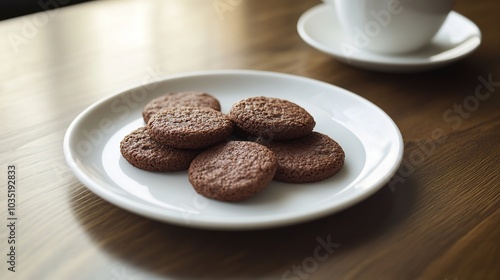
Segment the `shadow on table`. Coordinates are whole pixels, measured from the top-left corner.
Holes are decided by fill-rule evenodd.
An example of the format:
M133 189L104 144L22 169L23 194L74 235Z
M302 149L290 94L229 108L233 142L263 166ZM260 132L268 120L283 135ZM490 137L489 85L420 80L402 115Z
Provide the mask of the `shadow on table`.
M360 203L337 214L318 220L293 226L265 230L247 231L214 231L185 228L154 221L128 212L109 204L82 187L79 191L80 195L72 195L70 199L74 213L83 228L96 244L118 261L155 275L159 278L166 277L178 279L207 279L280 278L295 265L300 266L308 260L321 257L325 266L335 265L344 256L350 259L350 252L390 232L414 212L415 188L410 177L394 190L386 186L372 196ZM81 203L81 195L99 201L90 209ZM366 257L359 251L354 254L354 258L346 261L357 262ZM316 250L321 245L321 255ZM320 261L318 269L322 268Z
M446 96L455 97L462 93L468 95L473 94L479 82L477 78L480 76L486 77L491 74L495 74L494 70L496 66L494 59L478 53L472 58L465 59L440 68L420 72L398 73L389 73L365 70L338 61L333 58L324 61L322 65L322 69L330 69L327 71L323 70L320 76L314 77L351 90L358 94L365 95L365 97L377 99L382 95L386 95L391 98L405 98L408 96L418 95L421 97L426 96L430 98L435 98L441 96ZM373 90L373 85L377 85L376 90ZM394 91L395 95L391 95L391 91ZM380 90L388 90L385 92Z

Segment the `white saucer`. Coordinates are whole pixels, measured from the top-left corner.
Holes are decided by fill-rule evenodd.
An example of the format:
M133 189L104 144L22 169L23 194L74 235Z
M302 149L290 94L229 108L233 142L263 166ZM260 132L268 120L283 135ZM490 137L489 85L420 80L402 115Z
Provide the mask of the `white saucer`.
M481 32L475 24L463 16L455 12L451 12L440 30L433 39L430 45L418 51L402 55L389 55L370 52L357 48L345 38L337 20L333 5L321 4L306 11L300 18L297 25L298 33L305 42L317 49L353 66L365 69L387 72L412 72L423 71L443 66L460 59L474 51L481 44Z
M78 179L90 190L107 201L135 213L161 221L197 228L242 230L274 227L303 222L332 214L355 204L368 197L382 187L398 169L403 153L403 140L398 128L388 115L375 105L355 94L327 83L303 77L270 72L235 70L190 73L167 77L157 82L121 91L92 105L80 114L69 127L64 138L64 151L67 162ZM245 202L227 203L205 198L197 194L189 183L187 171L168 173L147 172L133 167L121 156L119 146L123 137L136 128L144 125L141 114L144 104L166 92L193 90L208 91L220 101L223 112L227 113L234 103L244 98L263 95L287 99L304 107L316 120L315 130L331 136L343 147L346 155L345 165L339 173L327 180L310 184L287 184L274 181L263 191Z

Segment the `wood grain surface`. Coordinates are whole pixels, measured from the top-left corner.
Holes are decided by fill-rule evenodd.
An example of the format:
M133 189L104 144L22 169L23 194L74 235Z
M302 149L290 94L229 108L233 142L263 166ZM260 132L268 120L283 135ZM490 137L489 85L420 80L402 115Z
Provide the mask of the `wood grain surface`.
M111 279L115 280L162 279L430 279L440 280L500 279L500 38L498 13L500 2L496 0L456 1L455 10L475 22L482 31L483 43L473 54L445 68L416 74L388 74L362 70L340 62L312 48L302 41L296 31L297 20L304 11L320 3L316 0L234 0L101 0L39 13L0 22L0 279ZM372 101L392 117L402 132L405 144L403 163L395 178L373 196L342 212L308 223L268 230L235 232L190 229L149 220L113 206L91 192L77 180L65 163L62 147L64 133L73 119L92 103L121 89L154 77L210 69L256 69L296 74L340 86ZM16 166L16 272L9 271L8 168L11 164ZM481 85L482 100L477 99L476 92Z

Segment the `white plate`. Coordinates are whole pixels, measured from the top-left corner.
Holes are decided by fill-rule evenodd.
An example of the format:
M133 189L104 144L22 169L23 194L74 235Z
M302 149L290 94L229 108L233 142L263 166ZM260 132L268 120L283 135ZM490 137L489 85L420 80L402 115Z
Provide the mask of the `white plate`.
M348 91L329 84L303 77L277 73L243 70L226 70L193 73L167 77L160 81L119 92L94 104L81 113L70 125L64 139L64 151L67 162L78 179L95 194L120 207L141 215L158 220L185 226L214 229L251 229L275 227L297 223L325 216L346 208L368 197L384 185L396 171L402 159L403 143L400 132L390 117L372 103ZM187 172L163 173L146 172L133 167L121 157L119 144L123 137L135 128L144 125L141 114L144 104L167 91L203 90L213 94L221 103L223 112L228 112L232 104L244 98L261 95L286 99L301 105L312 114L317 123L315 130L329 135L338 141L345 151L346 159L344 168L331 179L312 184L289 184L273 182L261 193L247 201L235 203L220 202L202 197L194 191L187 179Z
M366 51L358 47L344 36L337 19L333 5L321 4L306 11L300 18L297 25L298 33L305 42L315 48L334 57L343 62L364 69L387 72L412 72L423 71L441 67L460 59L474 51L481 44L481 32L475 24L463 16L455 12L451 12L440 30L433 39L429 46L417 51L400 55L388 55Z

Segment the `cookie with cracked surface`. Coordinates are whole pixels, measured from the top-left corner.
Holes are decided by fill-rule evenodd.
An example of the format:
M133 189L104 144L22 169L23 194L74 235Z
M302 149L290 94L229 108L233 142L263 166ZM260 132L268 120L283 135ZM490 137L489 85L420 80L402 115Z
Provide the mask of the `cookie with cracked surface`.
M230 141L210 148L199 155L193 160L188 170L189 174L189 180L196 192L206 197L222 201L240 201L245 200L255 195L260 192L272 181L278 164L273 152L264 146L257 143L245 141Z
M228 117L219 111L210 108L202 107L170 107L162 110L154 114L149 120L147 126L149 134L154 140L171 147L182 149L199 149L209 147L224 141L230 136L233 130L233 123Z
M291 140L270 142L266 146L275 153L278 161L278 167L274 179L278 181L293 183L310 183L324 180L334 175L344 166L345 154L341 146L335 141L328 136L317 132L313 132L306 137Z
M316 124L314 119L305 109L294 103L283 99L259 96L245 99L238 102L233 105L230 111L229 116L239 129L258 139L262 137L261 142L276 140L285 140L303 137L311 132Z
M219 111L221 110L221 106L218 100L214 97L208 93L199 91L188 91L184 92L180 92L168 93L156 98L152 100L147 104L145 106L142 113L143 119L147 123L152 115L157 112L163 109L171 107L207 107Z
M133 131L124 138L120 143L120 151L123 157L133 166L146 171L157 171L161 172L187 170L191 162L202 150L182 150L166 146L155 141L150 137L145 127L141 127Z

